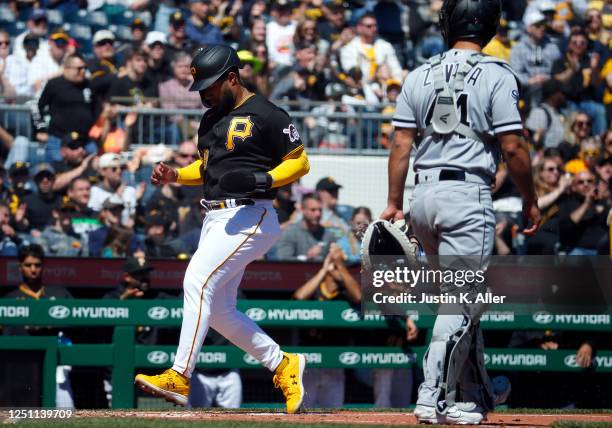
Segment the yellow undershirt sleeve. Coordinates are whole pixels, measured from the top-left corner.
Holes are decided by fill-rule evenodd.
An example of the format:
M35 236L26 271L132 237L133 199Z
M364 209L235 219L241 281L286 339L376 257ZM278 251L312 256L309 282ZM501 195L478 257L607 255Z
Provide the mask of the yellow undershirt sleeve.
M194 186L203 184L203 179L200 168L202 164L201 158L186 167L180 168L177 171L178 175L177 179L177 183L184 185L190 185Z
M308 173L310 168L308 158L302 145L285 156L280 164L269 172L273 180L272 188L280 187L293 182Z

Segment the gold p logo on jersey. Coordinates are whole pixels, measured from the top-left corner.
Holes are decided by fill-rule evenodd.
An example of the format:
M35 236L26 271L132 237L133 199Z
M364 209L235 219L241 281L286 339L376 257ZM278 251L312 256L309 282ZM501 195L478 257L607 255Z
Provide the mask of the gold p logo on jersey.
M234 139L238 138L244 141L249 137L252 136L252 130L253 124L249 117L236 117L232 118L228 128L227 134L226 149L230 151L234 149Z

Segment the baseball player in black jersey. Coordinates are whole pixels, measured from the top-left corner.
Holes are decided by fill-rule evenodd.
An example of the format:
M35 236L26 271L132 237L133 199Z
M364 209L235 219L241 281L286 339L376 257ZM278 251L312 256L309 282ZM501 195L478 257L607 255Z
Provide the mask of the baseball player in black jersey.
M264 255L280 236L280 228L272 202L277 188L293 182L308 172L309 164L298 132L287 113L260 96L250 92L243 85L239 76L240 60L232 47L213 45L199 50L192 62L191 70L194 80L191 91L199 91L204 106L209 107L202 119L198 133L199 160L186 167L176 170L162 163L155 167L150 181L156 185L175 182L185 185L202 185L204 198L200 203L208 210L203 225L198 249L191 259L184 278L184 309L180 340L173 367L156 376L137 375L135 382L146 391L180 405L185 405L189 392L189 381L207 331L211 327L258 360L274 374L274 385L282 390L286 400L288 414L300 410L304 395L302 380L305 363L304 355L286 353L248 317L236 309L236 295L245 267L252 261Z

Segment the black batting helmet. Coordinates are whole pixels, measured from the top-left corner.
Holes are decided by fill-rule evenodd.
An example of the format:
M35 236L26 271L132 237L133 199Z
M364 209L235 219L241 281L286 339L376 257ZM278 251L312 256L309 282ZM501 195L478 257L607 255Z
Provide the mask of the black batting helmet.
M227 72L232 69L240 69L241 63L236 51L229 46L221 45L210 45L197 51L191 63L191 73L194 79L193 83L189 90L192 91L199 91L204 90L213 84Z
M443 37L448 46L451 48L458 39L477 39L484 46L491 40L496 33L498 27L501 14L501 4L500 0L445 0L439 14L439 20Z

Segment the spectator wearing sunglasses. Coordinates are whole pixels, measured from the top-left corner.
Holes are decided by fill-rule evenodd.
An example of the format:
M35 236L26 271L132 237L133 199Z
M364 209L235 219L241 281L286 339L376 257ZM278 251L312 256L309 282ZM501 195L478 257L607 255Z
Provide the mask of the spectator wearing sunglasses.
M189 140L190 141L184 141L178 146L178 150L175 152L174 159L174 163L180 168L187 166L194 162L198 157L197 148L194 142Z
M590 40L596 41L605 47L609 46L609 43L612 39L612 33L607 27L603 25L603 21L602 12L596 8L590 8L586 14L586 24L585 29L587 33Z
M403 81L402 69L394 49L390 43L379 37L376 17L372 14L367 13L360 17L356 25L356 31L357 35L345 46L340 51L340 57L342 68L346 72L358 66L366 82L370 82L375 79L377 68L384 64L389 66L392 77L399 81Z
M37 191L24 197L23 201L26 206L26 214L24 218L26 229L21 231L34 229L41 231L49 224L52 218L52 211L60 207L61 201L61 196L53 190L53 185L55 181L55 171L50 164L42 163L35 166L32 172L33 180L36 186Z
M60 151L61 139L74 130L81 135L86 135L93 124L97 115L98 106L90 85L89 81L85 76L86 66L84 58L79 54L69 54L63 62L62 75L49 80L45 86L37 103L33 105L32 117L36 128L36 139L42 143L47 142L46 153L47 162L51 163L63 160ZM51 117L48 126L44 119L47 114ZM88 147L88 151L95 152L97 147Z
M87 155L85 149L86 139L85 135L73 131L62 136L60 150L61 160L52 163L56 176L53 186L54 191L63 192L68 188L71 182L78 177L83 177L90 183L96 183L98 178L97 173L92 166L92 161L95 155L91 154Z
M561 203L559 216L560 240L562 249L570 255L596 255L599 242L607 232L607 227L606 223L610 208L608 201L602 198L597 189L595 174L585 170L576 174L572 183L570 195Z
M110 85L118 71L118 61L115 46L115 34L109 30L99 30L94 35L92 41L94 58L89 61L87 65L91 74L91 78L99 92L106 96L110 88Z
M96 211L100 211L104 203L110 196L115 195L119 197L123 204L123 210L121 214L121 225L132 228L137 200L137 192L134 187L125 185L122 181L122 173L125 162L121 155L114 153L105 153L98 159L98 171L102 180L91 188L91 194L89 202L89 207Z
M567 173L576 174L584 170L595 171L596 164L601 152L601 142L598 137L591 137L582 141L580 145L580 150L576 159L573 159L566 164L565 169Z
M54 32L49 36L48 43L48 55L37 55L33 60L29 69L28 80L32 93L38 93L48 80L62 75L62 67L64 60L70 52L69 44L70 40L70 36L61 29Z
M560 58L553 64L552 71L554 77L562 82L564 90L568 98L568 106L571 111L582 110L590 116L593 122L593 134L600 135L607 129L606 112L600 93L600 89L602 82L601 76L602 60L600 53L588 49L589 38L582 28L574 28L571 32L564 57Z
M15 56L11 60L12 64L9 65L10 41L10 34L4 30L0 30L0 96L5 97L12 97L16 95L16 90L13 81L16 85L20 85L20 76L15 74L14 71L16 65L22 65L22 69L25 62L21 60L15 63Z
M111 234L119 228L124 229L121 225L121 219L124 208L123 200L117 195L113 194L106 199L103 203L99 215L99 222L102 225L88 234L88 241L89 255L92 257L103 257L104 247L113 241ZM128 256L134 256L137 254L143 254L144 245L136 234L132 234L128 241L128 245L127 250ZM126 228L130 230L133 228Z
M565 141L561 143L558 148L565 163L573 159L577 158L579 153L582 142L590 137L591 137L592 123L590 118L586 112L579 112L574 114L570 122L571 125L566 129Z
M535 167L534 182L538 199L538 207L541 211L542 215L542 220L538 229L535 235L527 237L526 241L527 249L527 254L540 255L548 255L555 254L558 248L559 240L559 209L560 203L566 195L571 179L564 173L561 159L554 152L549 155L545 155L538 165Z
M128 48L135 49L142 49L148 30L147 26L143 20L139 17L135 17L130 24L131 35L131 39L127 41L120 47L117 50L118 53Z
M152 31L148 33L142 48L147 55L147 77L157 85L170 79L173 75L173 71L170 63L172 59L167 56L169 55L167 47L167 38L165 33L157 31Z
M592 6L587 11L585 17L586 24L584 29L589 37L589 46L594 50L602 55L603 63L609 57L612 40L612 31L610 31L610 25L609 21L605 26L602 10L597 8L593 1ZM612 10L612 3L608 3L607 9Z
M525 92L524 95L533 104L538 104L541 99L541 90L543 83L550 80L553 63L562 56L558 47L546 34L546 16L537 10L535 10L526 14L524 21L526 33L513 48L510 57L510 64L517 74Z

